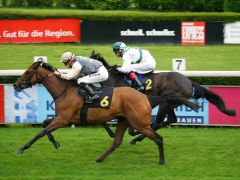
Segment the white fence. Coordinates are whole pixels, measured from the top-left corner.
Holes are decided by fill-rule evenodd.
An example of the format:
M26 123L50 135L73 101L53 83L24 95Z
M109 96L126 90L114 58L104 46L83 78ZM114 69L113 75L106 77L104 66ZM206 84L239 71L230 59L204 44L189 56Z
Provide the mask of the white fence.
M199 77L240 77L240 71L176 71L180 73L181 73L186 76ZM0 70L0 76L21 76L24 72L26 70ZM66 72L69 70L61 69L58 71L62 72ZM167 71L154 71L157 72L169 72Z
M0 70L0 76L21 76L25 71L26 70ZM61 69L58 71L63 72L67 72L68 70L63 69L65 70Z

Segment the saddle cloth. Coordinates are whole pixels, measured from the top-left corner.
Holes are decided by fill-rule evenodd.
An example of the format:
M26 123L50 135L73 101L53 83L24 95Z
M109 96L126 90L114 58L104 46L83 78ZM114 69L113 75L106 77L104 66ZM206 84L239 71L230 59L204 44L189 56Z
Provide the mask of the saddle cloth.
M136 74L139 80L145 88L145 91L151 90L153 87L153 82L154 82L153 80L154 76L153 72L150 72L146 74L142 74L136 73ZM126 76L125 78L128 83L131 87L136 88L137 86L137 84Z
M111 105L112 101L113 91L114 93L114 88L110 87L102 87L97 89L99 90L97 91L101 90L101 92L99 94L100 98L92 103L90 104L86 104L85 102L81 109L80 118L80 124L83 125L87 125L87 113L89 108L102 108L109 109Z

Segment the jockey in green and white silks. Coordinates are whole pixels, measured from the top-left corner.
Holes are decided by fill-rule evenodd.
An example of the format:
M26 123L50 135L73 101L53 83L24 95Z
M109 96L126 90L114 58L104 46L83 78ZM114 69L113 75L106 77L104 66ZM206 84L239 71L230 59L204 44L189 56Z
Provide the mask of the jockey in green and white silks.
M128 47L122 42L115 42L112 47L114 52L117 57L122 57L123 62L121 67L117 68L117 70L123 73L129 74L130 79L135 80L139 86L139 90L144 90L141 88L143 88L141 84L135 75L132 75L136 73L145 74L150 72L154 70L156 66L156 61L148 50L140 49L141 48Z
M93 83L101 82L107 80L108 78L108 72L107 70L100 61L96 60L86 57L80 56L76 56L71 52L64 52L60 60L61 64L62 63L71 70L67 73L60 73L56 71L55 74L59 76L60 78L68 80L76 79L77 77L77 82L83 90L84 89L90 96L89 102L98 98L98 96L88 84ZM81 75L81 77L77 76Z

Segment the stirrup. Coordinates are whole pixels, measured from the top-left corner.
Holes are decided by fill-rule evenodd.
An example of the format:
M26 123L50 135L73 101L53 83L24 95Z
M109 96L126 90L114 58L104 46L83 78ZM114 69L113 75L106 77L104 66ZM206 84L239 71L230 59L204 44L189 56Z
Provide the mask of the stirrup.
M89 104L96 100L100 98L99 95L95 94L91 97L90 98L88 94L85 99L85 103L88 103Z
M140 85L142 86L138 86L137 85L136 90L140 91L144 91L144 86Z

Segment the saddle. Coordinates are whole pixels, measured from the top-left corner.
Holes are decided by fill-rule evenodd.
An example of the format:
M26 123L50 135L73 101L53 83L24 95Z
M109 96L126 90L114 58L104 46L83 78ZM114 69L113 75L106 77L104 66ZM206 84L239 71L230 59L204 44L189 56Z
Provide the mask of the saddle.
M91 104L86 103L85 102L81 108L80 119L80 124L83 125L87 125L87 113L89 108L102 108L109 109L111 107L113 92L114 88L110 87L94 87L96 92L98 93L100 98L97 100L91 103ZM81 96L85 96L82 94L87 92L85 92L79 88L79 93Z

